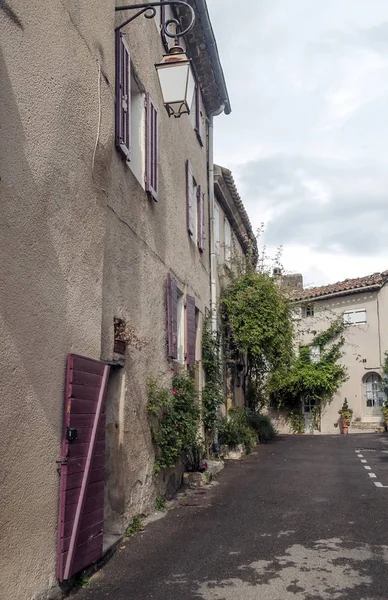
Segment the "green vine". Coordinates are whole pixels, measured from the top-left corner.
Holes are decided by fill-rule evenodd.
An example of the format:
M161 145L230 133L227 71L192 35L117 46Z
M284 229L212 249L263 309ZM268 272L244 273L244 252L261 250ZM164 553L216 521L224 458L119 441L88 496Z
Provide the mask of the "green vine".
M311 413L312 415L312 423L313 431L320 431L321 429L321 410L320 406L315 405L312 409Z
M150 379L148 383L148 413L151 423L151 430L152 438L157 450L153 473L158 474L163 468L174 468L184 452L188 451L196 444L200 420L200 413L194 379L185 374L175 374L172 379L171 387L160 386L155 379Z
M300 435L304 433L305 429L304 417L303 414L299 411L291 411L288 417L289 422L291 431L292 433Z
M261 374L283 367L289 364L292 353L293 333L290 304L275 279L264 273L260 273L250 270L243 274L228 286L220 301L224 319L232 339L232 344L240 352L247 355L251 369Z
M225 402L223 391L222 379L222 366L220 350L221 343L219 332L213 332L211 325L211 316L209 313L204 322L202 341L202 358L204 373L205 371L206 381L202 391L202 417L205 433L205 451L209 456L211 446L214 440L218 411L219 407Z
M268 385L271 403L275 408L286 407L294 411L300 409L302 401L306 399L314 399L321 407L330 402L342 383L346 380L347 376L346 368L338 362L342 355L342 347L344 343L344 338L342 334L346 326L339 318L325 331L315 336L310 345L300 348L298 357L294 357L290 366L285 369L278 369L271 374ZM311 361L311 347L320 347L320 358L318 362Z

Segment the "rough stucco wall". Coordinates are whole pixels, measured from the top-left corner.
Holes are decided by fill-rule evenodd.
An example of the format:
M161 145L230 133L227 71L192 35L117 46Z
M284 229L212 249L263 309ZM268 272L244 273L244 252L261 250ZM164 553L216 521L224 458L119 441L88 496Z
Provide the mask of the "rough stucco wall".
M186 158L190 158L197 181L207 193L206 149L200 147L188 117L167 119L153 66L164 52L154 23L141 17L127 29L136 74L159 108L160 195L158 204L150 200L114 148L114 3L68 0L27 4L21 0L11 0L17 23L0 9L1 46L0 65L2 84L0 94L1 145L0 149L2 213L0 247L0 316L1 388L6 401L1 403L0 414L3 430L1 444L4 478L1 501L0 597L28 600L56 595L55 570L59 481L55 462L60 456L66 354L72 352L105 359L113 358L113 316L123 317L144 343L141 351L130 346L124 369L111 378L108 402L108 479L112 486L107 491L109 520L120 530L131 516L152 506L155 490L152 471L152 449L146 414L146 378L161 375L161 380L170 378L166 356L166 276L170 270L184 290L195 296L201 313L209 304L209 254L207 246L202 256L186 232ZM205 231L209 232L207 199ZM95 147L94 171L91 166Z
M207 165L206 148L199 145L189 117L185 115L178 119L169 119L164 107L154 64L162 59L163 47L154 22L141 18L125 28L134 69L141 86L150 93L159 113L159 202L150 201L142 187L115 149L109 167L111 184L108 190L108 205L103 294L103 333L102 356L107 359L112 358L113 342L113 318L123 318L141 342L141 350L129 345L123 370L117 377L124 380L122 391L123 397L121 411L118 405L119 397L114 393L108 395L109 419L106 505L107 529L112 533L122 532L132 516L146 511L153 507L157 485L166 487L170 480L155 482L152 475L153 453L146 410L146 383L149 377L158 377L162 383L170 381L171 375L167 358L166 333L166 285L168 271L175 277L180 288L196 298L197 307L203 314L210 301L208 238L204 254L198 252L197 243L189 238L186 226L186 159L190 159L196 181L206 194L205 211L205 231L208 232ZM114 70L107 73L113 93ZM122 14L117 21L125 20ZM175 478L179 484L179 472Z
M2 428L0 447L2 482L0 505L0 597L22 600L38 597L55 584L55 571L58 506L58 478L56 460L60 459L65 366L67 352L77 352L99 359L101 344L101 290L105 226L105 196L91 178L91 163L98 121L97 59L104 69L107 55L113 53L113 10L104 1L64 2L59 1L26 3L22 0L10 0L8 4L16 16L13 21L2 8L0 12L1 47L0 52L0 166L1 221L0 226L0 351L2 366L0 373L1 392L0 417ZM102 130L96 167L111 154L105 131L114 124L112 111L103 110L106 128ZM102 80L102 107L112 101ZM100 183L105 175L99 172ZM105 40L104 52L100 40Z
M322 433L339 433L339 428L335 426L339 419L338 411L341 407L345 396L348 400L349 405L353 410L353 420L360 419L364 421L372 420L366 416L366 406L362 381L366 374L373 371L380 372L380 363L378 336L377 301L377 292L361 293L314 303L315 317L302 319L300 325L304 330L311 329L318 331L326 329L336 316L348 310L367 309L367 324L350 325L345 334L346 342L344 348L344 355L341 360L348 370L349 379L343 384L331 403L324 410L322 416ZM301 336L306 343L311 341L312 333ZM360 362L366 358L366 363Z

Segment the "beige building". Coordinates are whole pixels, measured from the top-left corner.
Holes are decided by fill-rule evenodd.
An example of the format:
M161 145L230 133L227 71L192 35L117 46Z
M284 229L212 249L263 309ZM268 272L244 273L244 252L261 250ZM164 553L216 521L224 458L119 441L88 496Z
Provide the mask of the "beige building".
M205 0L191 0L197 18L193 31L181 41L192 61L196 81L190 114L170 119L165 109L154 65L171 44L160 27L172 14L167 6L152 19L138 18L115 34L115 27L133 15L133 10L115 14L115 2L85 0L81 3L9 1L0 5L1 57L0 122L1 207L0 262L1 454L3 480L0 507L0 597L21 600L62 597L57 581L98 559L105 548L122 534L133 515L148 511L153 505L157 488L174 491L180 476L172 471L156 481L152 473L154 456L146 413L146 381L151 375L168 381L171 369L198 364L198 388L202 385L200 341L203 315L210 306L211 251L209 230L213 194L212 163L213 116L231 110ZM103 394L108 363L110 367L104 410ZM187 24L188 15L180 8L182 21Z
M230 273L235 273L239 267L243 267L244 261L248 260L256 265L258 252L256 239L248 216L235 184L231 171L225 168L214 165L214 207L212 256L214 267L212 271L212 294L217 299L213 301L213 305L217 305L220 295L230 280ZM234 353L226 363L224 375L225 394L227 402L226 410L235 405L245 406L245 397L247 368L246 357L240 353ZM219 322L220 315L216 314L214 319Z
M341 387L331 403L321 410L321 433L340 433L338 412L345 398L353 412L353 419L348 432L353 433L361 431L373 431L379 428L383 422L381 407L385 397L381 389L381 366L384 360L384 354L388 349L388 275L388 271L354 279L350 279L329 285L297 291L293 297L301 304L295 312L296 322L300 334L299 341L301 345L311 343L315 332L325 330L338 316L349 324L344 333L345 341L341 363L347 367L348 379ZM312 405L307 403L303 408L305 419L306 432L311 432L312 422ZM319 349L313 349L314 360L319 360Z

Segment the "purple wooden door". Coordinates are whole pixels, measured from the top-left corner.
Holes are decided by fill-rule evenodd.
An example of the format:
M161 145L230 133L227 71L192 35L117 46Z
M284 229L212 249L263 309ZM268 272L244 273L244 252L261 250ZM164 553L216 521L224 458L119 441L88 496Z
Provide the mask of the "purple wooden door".
M109 371L109 366L101 362L69 353L67 363L63 440L60 470L60 498L57 559L57 575L59 582L67 579L77 572L99 559L102 555L103 537L105 458L105 408L104 403Z

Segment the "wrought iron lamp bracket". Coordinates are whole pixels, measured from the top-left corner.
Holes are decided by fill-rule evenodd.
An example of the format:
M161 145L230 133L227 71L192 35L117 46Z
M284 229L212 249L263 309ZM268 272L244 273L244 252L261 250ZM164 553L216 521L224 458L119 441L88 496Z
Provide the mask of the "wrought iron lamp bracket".
M178 19L168 19L164 24L164 33L167 37L172 38L182 37L188 34L193 29L195 21L195 13L192 7L186 2L182 0L162 0L164 1L129 5L115 7L115 11L138 10L138 12L134 15L115 28L116 32L126 25L131 22L144 13L146 18L149 19L154 18L156 14L156 7L160 7L169 5L180 6L184 6L189 10L191 18L191 22L185 30L181 31L181 25ZM168 29L173 23L176 27L175 33L170 33Z

